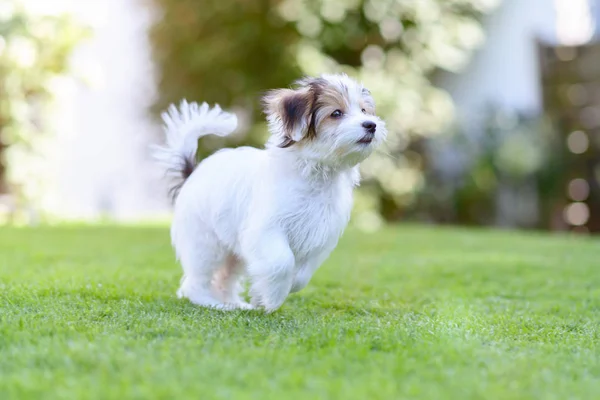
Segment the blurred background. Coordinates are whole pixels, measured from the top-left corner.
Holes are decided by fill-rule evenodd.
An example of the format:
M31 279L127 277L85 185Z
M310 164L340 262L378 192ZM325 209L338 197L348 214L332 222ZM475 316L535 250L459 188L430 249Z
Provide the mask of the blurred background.
M162 140L158 112L181 99L218 103L236 112L241 122L239 132L227 139L208 137L201 140L201 157L223 146L263 145L267 127L259 109L259 96L265 89L288 86L295 78L327 72L345 72L363 81L373 94L390 131L388 144L362 165L364 181L357 196L352 224L371 232L387 222L414 221L436 224L461 224L588 233L600 232L600 41L600 0L87 0L1 0L0 5L0 223L19 224L109 220L136 221L168 219L170 204L161 176L148 157L148 145Z

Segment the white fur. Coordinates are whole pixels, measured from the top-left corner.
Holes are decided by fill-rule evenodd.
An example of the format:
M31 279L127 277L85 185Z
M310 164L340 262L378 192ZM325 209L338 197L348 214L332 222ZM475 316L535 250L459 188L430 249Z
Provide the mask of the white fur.
M277 309L291 292L299 291L308 284L313 274L335 247L349 220L352 204L352 193L359 180L358 165L385 137L384 123L376 117L364 115L356 101L363 87L345 76L327 76L326 80L333 85L342 83L349 88L347 117L333 130L317 133L317 138L307 143L299 142L287 148L278 148L275 141L283 135L281 126L270 116L272 135L266 149L244 147L219 151L201 162L184 184L176 200L171 232L173 245L184 272L178 295L200 305L224 309L262 307L269 312ZM207 107L184 103L179 112L172 108L166 118L167 147L159 151L158 158L166 168L177 169L180 159L195 154L197 137L208 133L227 134L235 128L235 118L216 107L210 111ZM375 140L369 145L356 143L365 133L360 123L367 119L377 121L378 126ZM240 295L240 278L249 277L251 305L245 302Z
M166 136L166 146L153 146L153 156L165 169L168 176L178 177L178 167L185 158L194 158L197 148L199 138L211 134L222 136L228 135L237 128L237 117L233 114L222 111L218 105L211 109L206 102L200 105L183 100L178 110L173 104L169 107L168 112L162 114Z

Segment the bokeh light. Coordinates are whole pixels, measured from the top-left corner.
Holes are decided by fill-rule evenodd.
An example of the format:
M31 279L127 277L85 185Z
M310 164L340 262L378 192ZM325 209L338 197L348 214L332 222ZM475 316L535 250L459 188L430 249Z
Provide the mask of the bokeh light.
M381 47L376 45L369 45L364 50L361 55L361 60L363 64L366 68L371 68L375 69L380 68L384 61L385 55Z
M399 39L403 31L403 27L401 23L398 19L394 18L386 18L379 24L381 34L384 39L389 42L393 42Z
M563 214L565 221L571 225L576 226L580 226L584 225L588 222L590 214L587 204L580 202L576 202L570 204L565 207Z
M580 202L585 200L589 197L590 188L588 182L584 179L578 178L570 181L568 185L568 195L572 200Z
M585 153L588 149L589 145L589 141L588 137L586 133L582 131L575 131L571 132L567 138L567 144L569 151L575 154L581 154Z

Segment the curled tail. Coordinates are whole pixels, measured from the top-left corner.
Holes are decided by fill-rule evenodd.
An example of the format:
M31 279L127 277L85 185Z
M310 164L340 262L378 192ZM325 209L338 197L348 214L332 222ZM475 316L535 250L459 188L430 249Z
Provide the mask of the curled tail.
M170 106L162 115L166 140L165 146L153 146L153 158L165 169L165 174L174 180L169 192L175 198L188 177L192 174L196 166L196 154L199 138L211 134L219 136L227 136L237 128L237 119L234 114L222 111L218 104L211 108L206 104L189 103L183 100L178 109L174 104Z

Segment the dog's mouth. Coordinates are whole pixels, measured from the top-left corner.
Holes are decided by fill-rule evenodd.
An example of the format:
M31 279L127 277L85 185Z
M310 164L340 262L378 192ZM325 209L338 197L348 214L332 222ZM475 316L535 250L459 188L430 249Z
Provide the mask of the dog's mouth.
M367 134L357 141L357 143L364 144L371 144L374 138L374 133L367 133Z

